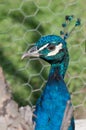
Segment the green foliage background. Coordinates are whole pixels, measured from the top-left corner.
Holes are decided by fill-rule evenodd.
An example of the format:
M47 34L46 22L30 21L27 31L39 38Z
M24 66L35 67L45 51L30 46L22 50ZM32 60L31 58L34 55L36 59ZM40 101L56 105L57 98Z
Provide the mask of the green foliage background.
M69 66L65 80L68 86L69 91L73 94L72 97L73 102L74 106L80 105L81 104L85 106L86 78L86 55L85 51L86 29L86 9L85 0L52 0L13 0L15 1L9 0L0 0L0 64L3 68L7 80L12 89L14 99L20 104L18 105L34 104L42 91L42 89L46 81L48 76L49 68L47 63L39 59L27 59L23 61L21 60L21 56L24 52L26 50L30 47L28 46L31 45L39 39L42 35L53 34L59 35L61 28L62 30L61 25L64 20L65 15L69 15L71 14L75 15L76 18L80 16L82 23L81 27L77 28L72 35L67 41L70 55L70 62ZM70 28L70 30L72 26L71 24Z

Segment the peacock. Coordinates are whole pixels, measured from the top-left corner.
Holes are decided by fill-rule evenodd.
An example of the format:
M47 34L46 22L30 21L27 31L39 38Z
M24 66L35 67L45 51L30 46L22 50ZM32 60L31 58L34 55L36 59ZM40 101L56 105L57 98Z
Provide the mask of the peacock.
M67 69L68 67L69 59L69 55L67 47L67 43L66 40L74 29L79 25L80 25L80 19L77 19L72 30L68 33L66 30L67 27L74 17L73 15L69 15L65 17L65 21L62 25L63 29L64 30L60 32L61 36L53 35L54 34L50 35L42 36L35 44L31 49L23 54L22 59L26 57L38 57L46 61L50 64L51 64L51 68L50 70L48 79L45 87L42 94L37 101L36 106L36 108L34 112L35 118L34 116L33 120L35 123L35 130L63 130L62 126L65 113L68 101L72 101L71 100L70 93L69 93L65 83L64 81L64 77ZM75 130L75 126L73 114L72 114L70 118L69 124L67 130ZM70 102L68 107L72 107L72 103ZM64 122L66 122L66 119L64 119ZM65 128L64 130L66 130Z

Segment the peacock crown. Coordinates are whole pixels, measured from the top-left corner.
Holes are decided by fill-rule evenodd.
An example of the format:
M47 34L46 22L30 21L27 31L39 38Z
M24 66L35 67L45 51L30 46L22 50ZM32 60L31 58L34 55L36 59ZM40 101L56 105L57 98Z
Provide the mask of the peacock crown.
M60 34L63 39L66 40L75 29L76 27L81 25L81 21L80 18L77 18L76 21L74 17L74 15L68 15L66 16L65 17L65 22L63 23L62 24L63 31L60 31ZM71 30L68 32L68 26L70 25L71 21L73 21L74 19L75 21L74 20L74 24Z

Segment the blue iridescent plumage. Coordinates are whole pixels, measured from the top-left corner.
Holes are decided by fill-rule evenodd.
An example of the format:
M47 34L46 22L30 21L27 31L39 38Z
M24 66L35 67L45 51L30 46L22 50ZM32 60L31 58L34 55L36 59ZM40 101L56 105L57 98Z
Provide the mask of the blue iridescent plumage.
M58 74L58 70L56 73L55 71L53 67L52 66L49 78L45 88L42 95L41 96L37 102L36 106L35 115L38 117L36 118L35 119L36 125L35 130L60 130L64 114L65 109L67 104L67 101L70 100L70 96L67 89L66 85L63 80L63 78L59 75ZM67 130L74 130L74 121L75 120L71 119L71 124L69 129ZM54 77L54 72L57 75L55 76Z
M67 104L68 101L71 100L68 90L64 81L64 77L68 66L69 61L69 57L66 40L69 36L72 31L73 31L75 27L80 25L80 19L77 19L77 20L73 28L69 33L64 31L62 31L59 33L63 36L62 37L54 35L49 35L41 37L30 50L23 55L22 58L30 56L33 57L39 57L44 60L51 64L51 67L49 75L48 80L42 94L38 100L36 104L36 108L34 112L35 116L36 115L33 120L34 120L35 124L35 130L61 130L62 123L65 111ZM65 19L66 20L64 24L61 25L63 26L61 27L66 28L68 22L72 21L73 17L73 15L69 16L66 16ZM74 120L73 115L70 120L70 122L68 130L75 130ZM71 105L72 107L72 104Z
M56 45L60 45L58 44L62 43L62 48L58 54L53 56L47 57L47 53L49 53L49 49L48 51L47 48L46 48L39 53L45 55L40 55L41 58L45 60L51 64L51 68L48 80L43 92L43 93L39 99L38 100L36 105L36 109L34 113L35 114L37 118L34 119L34 120L36 123L35 130L60 130L64 113L67 103L68 100L70 100L70 95L68 91L65 83L63 79L68 65L69 57L67 49L66 43L61 37L53 35L47 35L49 36L42 37L35 45L40 48L41 47L48 43ZM71 119L71 124L68 130L74 130L74 121L75 120Z
M64 39L63 40L60 36L52 35L47 35L49 36L45 36L39 39L37 43L34 46L34 47L29 50L28 53L24 54L24 57L29 56L36 56L41 58L50 63L51 65L50 73L48 79L47 83L44 89L42 94L38 100L36 105L36 109L34 113L36 116L34 119L36 125L35 126L35 130L60 130L63 118L67 103L68 100L70 100L70 95L68 91L65 83L63 79L68 66L69 58L67 47L67 45ZM71 121L70 126L68 130L74 130L74 121L72 117ZM58 50L58 52L56 52L56 47Z

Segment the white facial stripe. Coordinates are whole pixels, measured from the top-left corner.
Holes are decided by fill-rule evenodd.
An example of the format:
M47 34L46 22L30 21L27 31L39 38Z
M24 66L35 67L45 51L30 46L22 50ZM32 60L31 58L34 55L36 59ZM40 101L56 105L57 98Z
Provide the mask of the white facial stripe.
M53 56L57 54L62 48L62 43L60 43L60 44L56 46L55 50L54 50L47 54L49 55L46 56Z
M41 47L38 51L38 52L42 50L48 46L49 44L49 43Z

